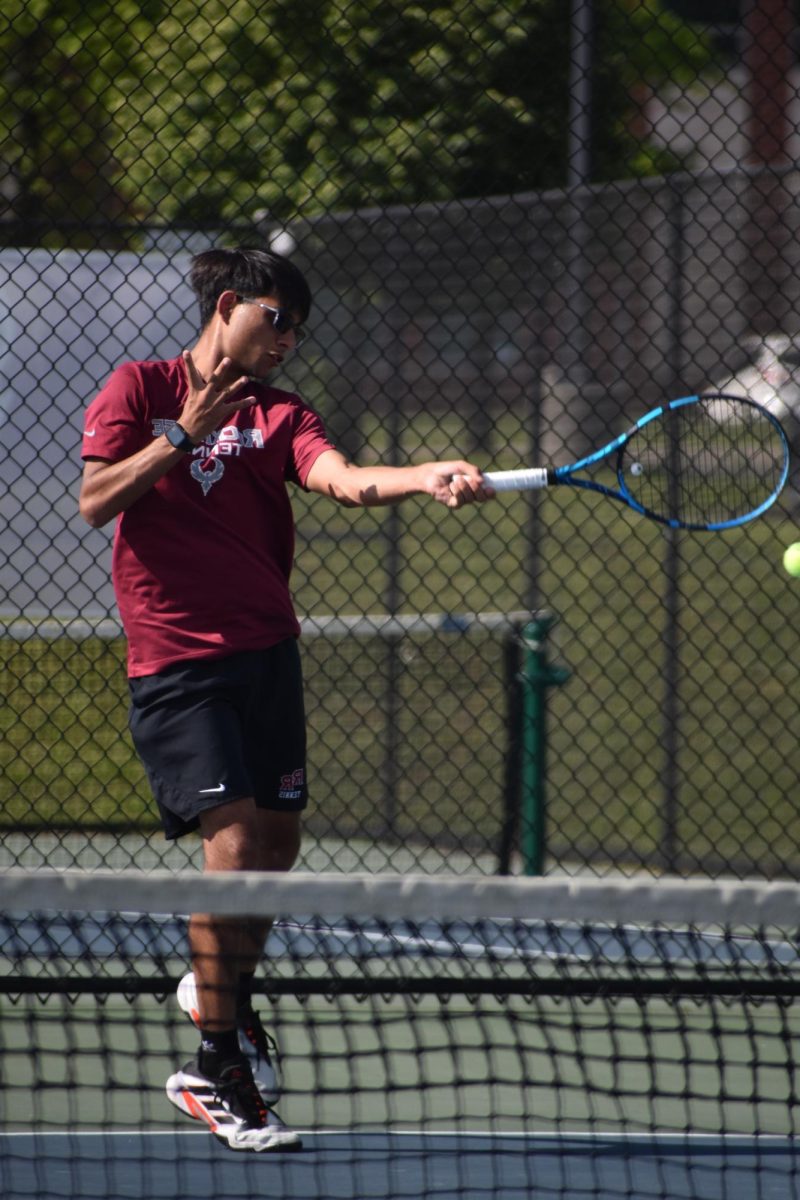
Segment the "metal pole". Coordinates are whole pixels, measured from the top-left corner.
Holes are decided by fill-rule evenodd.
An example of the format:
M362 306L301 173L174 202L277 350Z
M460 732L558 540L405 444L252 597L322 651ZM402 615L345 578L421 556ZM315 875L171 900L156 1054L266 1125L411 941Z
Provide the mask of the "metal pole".
M665 534L664 578L663 673L662 738L663 757L662 778L663 803L661 860L665 870L672 872L677 871L680 848L679 818L680 808L679 734L680 716L680 678L681 536L676 529L668 529ZM670 332L670 360L673 369L672 394L679 395L682 387L683 351L683 262L685 238L685 199L683 189L679 180L673 187L670 226L671 230L669 259L670 271L668 327ZM679 464L674 449L670 464L670 491L677 489Z
M391 635L385 639L386 667L386 684L384 694L385 737L382 776L382 799L383 835L389 841L395 839L398 833L401 741L400 733L401 705L401 635ZM402 566L402 544L404 525L399 506L393 505L387 512L383 528L386 545L384 564L385 572L384 609L391 616L398 615L404 600L401 580ZM404 393L402 381L403 354L402 349L402 309L398 306L399 322L393 315L392 324L393 344L390 352L394 368L394 377L387 391L390 401L388 420L389 445L386 458L388 465L399 466L402 460L401 446L404 421L401 407Z
M522 643L520 626L515 625L506 635L503 641L503 681L506 700L506 746L503 794L503 816L498 851L497 873L502 876L511 874L512 853L517 841L519 820L521 767L523 735L523 720L521 654Z
M589 341L586 284L589 273L587 259L589 232L586 214L588 199L584 190L590 179L591 161L592 40L593 0L572 0L569 75L568 81L569 97L567 183L567 216L566 279L568 290L568 307L575 325L570 341L574 350L569 362L568 376L578 390L585 386L587 374L586 358Z
M569 134L567 184L568 189L589 183L591 167L592 66L593 54L593 0L572 0L569 77Z
M785 170L793 163L790 155L793 126L791 107L796 88L792 77L796 56L794 40L797 24L793 0L745 0L742 17L744 33L743 59L747 80L745 92L748 113L745 128L747 146L744 161L747 173L744 276L744 310L751 332L762 337L771 333L794 331L797 327L797 197L791 175Z
M571 674L566 668L553 666L548 662L547 637L557 619L553 613L541 612L523 630L522 639L525 655L522 679L523 693L522 713L523 729L521 825L521 852L525 875L543 875L545 867L546 841L547 687L564 684Z
M592 90L594 2L590 0L571 0L570 54L568 84L568 112L566 189L564 211L563 279L559 286L566 312L562 314L560 325L562 340L558 358L566 382L574 423L562 424L567 442L565 448L574 458L597 441L606 427L603 418L603 391L592 378L588 363L592 340L590 324L591 234Z

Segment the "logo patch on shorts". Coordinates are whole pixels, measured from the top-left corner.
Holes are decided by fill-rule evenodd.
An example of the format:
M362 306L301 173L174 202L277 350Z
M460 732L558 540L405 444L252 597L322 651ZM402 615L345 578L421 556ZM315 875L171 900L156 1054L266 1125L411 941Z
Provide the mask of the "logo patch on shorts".
M301 798L305 779L305 774L304 769L298 769L281 777L278 793L278 798L283 800L290 799L297 799Z

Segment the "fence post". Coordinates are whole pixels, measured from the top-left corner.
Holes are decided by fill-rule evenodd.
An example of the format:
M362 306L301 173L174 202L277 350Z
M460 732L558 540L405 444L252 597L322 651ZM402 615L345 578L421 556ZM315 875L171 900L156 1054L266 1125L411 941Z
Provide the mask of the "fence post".
M525 651L522 674L522 760L521 845L524 874L529 875L543 875L546 849L546 814L547 688L565 684L571 673L566 667L554 666L548 661L547 636L558 618L550 612L542 612L535 615L522 631L522 644Z

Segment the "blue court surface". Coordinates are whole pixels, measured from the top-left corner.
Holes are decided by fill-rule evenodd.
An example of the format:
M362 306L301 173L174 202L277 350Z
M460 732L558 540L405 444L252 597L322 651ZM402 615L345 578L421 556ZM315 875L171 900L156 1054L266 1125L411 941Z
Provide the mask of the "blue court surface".
M204 1132L120 1133L17 1134L0 1136L0 1178L4 1200L21 1200L36 1196L48 1200L175 1200L179 1197L270 1197L279 1200L404 1200L431 1196L441 1200L571 1200L591 1196L593 1200L689 1200L787 1200L800 1195L800 1161L790 1138L652 1138L554 1135L416 1134L305 1133L303 1150L279 1155L234 1154Z

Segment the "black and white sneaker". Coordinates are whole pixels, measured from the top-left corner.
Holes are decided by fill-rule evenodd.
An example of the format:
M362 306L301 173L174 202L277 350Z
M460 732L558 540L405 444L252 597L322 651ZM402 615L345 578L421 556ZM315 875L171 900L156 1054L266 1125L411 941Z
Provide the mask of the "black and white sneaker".
M242 1056L223 1068L218 1077L212 1078L203 1073L196 1062L190 1062L168 1079L166 1086L167 1097L179 1110L194 1119L205 1122L216 1138L233 1150L258 1152L300 1149L302 1143L299 1135L286 1127L275 1112L266 1106L255 1083L247 1061Z
M277 1047L273 1039L266 1033L259 1016L250 1008L246 1013L240 1015L238 1029L239 1046L248 1061L257 1087L266 1105L275 1104L280 1096L280 1088L277 1067ZM181 979L177 991L177 998L180 1008L189 1015L196 1027L200 1027L197 991L194 975L190 972Z

